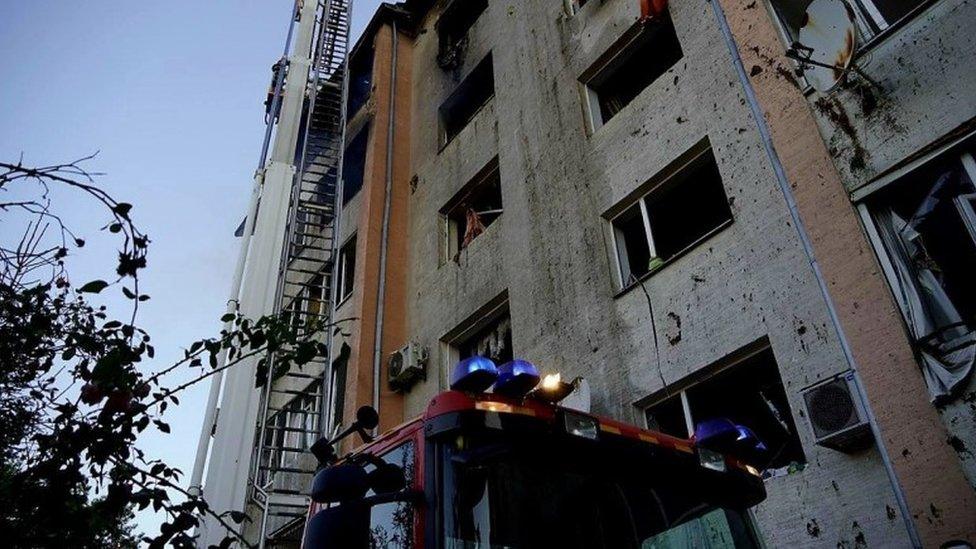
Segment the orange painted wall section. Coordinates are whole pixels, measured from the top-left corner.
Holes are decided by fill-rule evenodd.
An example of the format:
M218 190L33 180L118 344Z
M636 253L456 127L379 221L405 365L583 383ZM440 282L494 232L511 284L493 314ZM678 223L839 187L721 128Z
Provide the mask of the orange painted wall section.
M351 353L348 365L344 416L351 419L359 407L372 404L374 354L382 242L382 230L385 202L390 92L393 30L388 24L378 29L374 37L373 87L370 101L371 117L360 209L356 223L357 245L352 310L356 320L351 333ZM379 432L403 422L402 396L390 390L387 383L387 362L390 354L405 345L408 332L406 308L409 179L411 68L412 41L406 36L399 33L397 48L397 68L393 149L393 172L388 237L386 245L386 276L380 369L381 375L379 408L380 416Z
M947 433L931 403L897 309L849 197L842 184L804 96L791 77L792 68L783 55L784 47L762 3L719 0L725 11L739 50L767 122L778 154L792 186L802 219L807 229L864 382L874 412L925 547L936 547L949 539L965 539L974 543L973 527L976 523L976 497L964 476L957 457L946 442Z

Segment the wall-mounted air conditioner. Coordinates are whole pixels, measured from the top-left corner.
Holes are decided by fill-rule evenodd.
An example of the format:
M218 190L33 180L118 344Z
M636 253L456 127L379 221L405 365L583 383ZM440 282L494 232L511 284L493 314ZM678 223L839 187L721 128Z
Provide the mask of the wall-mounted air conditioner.
M848 372L808 388L802 391L807 416L813 431L816 443L825 447L846 452L854 451L865 448L871 441L870 428L865 411L858 396L853 372Z
M398 392L407 392L417 381L426 379L426 372L429 355L428 349L412 341L399 350L391 354L388 363L388 384L391 389Z

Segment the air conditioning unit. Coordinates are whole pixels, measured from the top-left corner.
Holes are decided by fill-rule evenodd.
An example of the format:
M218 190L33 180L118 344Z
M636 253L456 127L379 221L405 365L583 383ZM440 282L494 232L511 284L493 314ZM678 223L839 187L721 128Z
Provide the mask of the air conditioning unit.
M805 403L806 413L812 427L816 443L825 447L849 453L866 447L871 443L870 428L865 411L858 395L853 372L848 372L803 390L802 395Z
M414 342L411 342L399 350L391 354L388 363L388 384L391 389L398 392L407 392L417 381L426 379L426 372L429 353L427 349Z

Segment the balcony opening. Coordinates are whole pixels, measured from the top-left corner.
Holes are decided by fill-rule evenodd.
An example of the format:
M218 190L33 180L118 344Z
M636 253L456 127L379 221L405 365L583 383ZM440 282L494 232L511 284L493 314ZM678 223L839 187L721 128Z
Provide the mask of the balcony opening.
M464 249L502 215L503 207L498 160L496 156L487 164L440 211L446 222L446 239L445 243L446 257L450 257L457 261L459 252Z
M462 62L468 32L488 6L488 0L455 0L443 13L437 23L437 29L439 37L439 50L437 59L439 66L445 69L453 69L459 67Z
M494 78L491 54L488 54L470 73L458 86L448 99L441 106L439 110L441 130L441 142L444 146L463 130L479 111L494 95Z
M670 17L666 16L644 23L638 23L631 32L623 39L624 45L617 45L581 77L587 94L592 130L596 130L616 115L644 90L677 63L683 54ZM636 31L636 37L630 37Z

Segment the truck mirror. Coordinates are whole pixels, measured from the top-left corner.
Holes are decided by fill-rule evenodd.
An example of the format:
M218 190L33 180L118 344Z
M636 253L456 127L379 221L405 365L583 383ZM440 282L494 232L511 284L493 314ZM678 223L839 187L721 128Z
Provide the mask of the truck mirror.
M369 507L365 502L361 501L348 501L336 506L322 510L311 517L308 522L302 547L317 549L318 548L369 549L370 517Z
M764 464L768 453L766 445L748 428L737 424L726 418L719 418L704 421L697 424L695 431L695 444L702 448L723 454L730 455L751 465L758 466Z
M376 428L379 423L379 417L377 411L370 406L362 406L357 411L355 425L359 428L369 430Z
M403 470L398 466L391 464L383 463L378 465L375 469L368 474L368 480L370 488L377 494L388 494L401 491L406 485L406 479Z
M341 464L321 469L312 480L311 498L318 503L328 503L347 502L363 498L369 487L367 474L361 466L354 464Z

